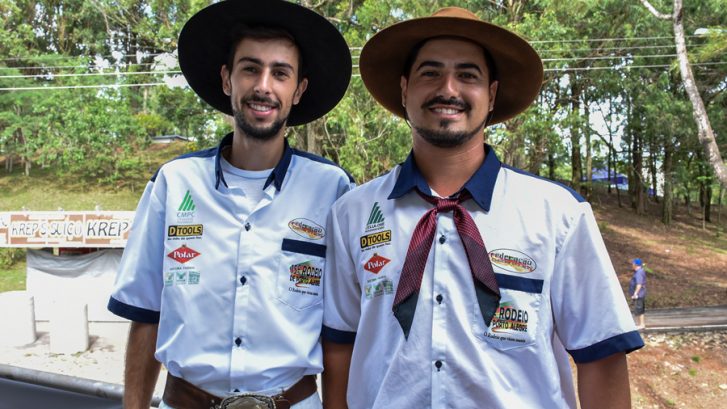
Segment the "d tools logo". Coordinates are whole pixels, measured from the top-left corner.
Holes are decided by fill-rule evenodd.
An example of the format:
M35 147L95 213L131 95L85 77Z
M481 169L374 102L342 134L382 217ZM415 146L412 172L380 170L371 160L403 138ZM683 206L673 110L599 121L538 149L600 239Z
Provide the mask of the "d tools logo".
M183 245L169 253L167 256L173 259L178 262L183 264L195 258L201 254L195 250L186 246L187 245Z
M390 262L391 260L381 256L375 253L364 265L364 269L373 273L378 274L384 266Z

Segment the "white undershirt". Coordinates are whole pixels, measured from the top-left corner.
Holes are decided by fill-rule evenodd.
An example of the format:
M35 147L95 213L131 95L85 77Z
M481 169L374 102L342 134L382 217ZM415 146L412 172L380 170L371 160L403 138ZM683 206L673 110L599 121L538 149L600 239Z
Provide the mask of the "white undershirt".
M242 196L235 196L244 216L249 216L254 210L264 195L263 187L266 181L273 169L269 169L257 171L246 170L238 168L232 165L223 157L221 160L221 166L226 183L230 190L238 189L242 191Z

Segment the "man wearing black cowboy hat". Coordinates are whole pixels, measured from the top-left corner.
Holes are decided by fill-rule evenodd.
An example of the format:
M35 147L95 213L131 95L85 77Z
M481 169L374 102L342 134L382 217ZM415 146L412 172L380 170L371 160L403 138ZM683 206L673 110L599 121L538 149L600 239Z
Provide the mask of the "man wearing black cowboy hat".
M235 127L216 148L184 155L162 166L149 183L140 202L108 309L132 321L127 352L124 404L126 408L148 408L161 362L169 371L161 407L174 408L321 408L314 375L322 371L322 355L319 343L322 314L322 274L325 262L326 217L332 203L352 186L352 180L342 169L322 158L290 148L285 138L285 126L305 124L328 113L344 95L352 72L349 49L339 31L319 14L291 2L224 1L210 6L195 14L181 30L178 48L181 69L194 92L216 109L234 117Z
M483 143L484 127L511 118L527 108L537 96L544 74L539 56L525 40L502 28L483 22L470 12L459 8L444 8L430 17L400 22L377 33L363 46L359 71L368 90L380 104L412 125L413 150L405 162L391 171L343 196L334 204L328 223L328 253L324 285L324 402L329 409L424 408L576 408L576 398L567 354L576 362L581 408L626 408L630 406L626 353L644 346L633 322L590 208L583 198L568 188L501 164L492 147Z

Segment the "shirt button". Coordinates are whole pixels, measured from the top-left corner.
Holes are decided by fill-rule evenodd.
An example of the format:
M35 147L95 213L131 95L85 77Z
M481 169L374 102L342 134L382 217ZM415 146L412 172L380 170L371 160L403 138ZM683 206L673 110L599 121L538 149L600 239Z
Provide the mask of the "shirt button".
M241 345L242 341L240 337L237 337L234 342L235 342L235 344L239 347Z
M437 369L438 373L439 372L443 364L442 361L438 360L434 363L434 364Z
M442 304L441 303L443 300L443 296L440 294L439 293L436 297L436 300L438 304Z
M245 276L241 276L240 279L241 284L244 285L245 285L247 280Z
M446 237L443 235L441 235L439 239L439 243L442 244L444 244L446 241Z
M249 231L251 228L251 226L249 222L245 224L244 227L246 231Z

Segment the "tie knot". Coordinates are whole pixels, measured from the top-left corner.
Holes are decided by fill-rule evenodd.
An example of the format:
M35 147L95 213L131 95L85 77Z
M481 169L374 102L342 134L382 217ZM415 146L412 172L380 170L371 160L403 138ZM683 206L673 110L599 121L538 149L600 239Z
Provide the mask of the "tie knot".
M447 198L437 198L435 203L437 212L448 212L452 211L459 205L459 201L457 199Z
M448 212L452 211L463 202L471 198L471 194L465 190L459 193L456 197L440 198L429 196L420 192L417 189L417 192L423 199L432 204L436 207L437 212Z

